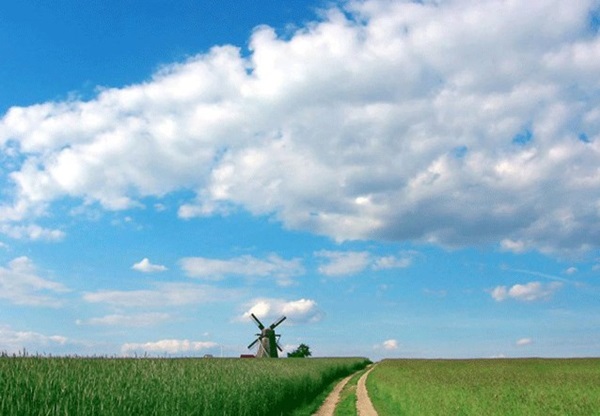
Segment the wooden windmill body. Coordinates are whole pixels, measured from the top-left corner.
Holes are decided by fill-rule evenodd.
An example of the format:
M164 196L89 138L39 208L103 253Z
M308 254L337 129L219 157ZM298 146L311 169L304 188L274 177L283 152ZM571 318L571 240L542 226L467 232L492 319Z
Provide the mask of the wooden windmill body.
M256 355L257 358L278 358L278 350L283 351L278 342L280 335L275 333L275 328L285 320L285 315L266 328L255 315L251 313L251 317L257 325L261 332L262 333L256 334L257 338L247 348L251 349L258 344L258 349Z

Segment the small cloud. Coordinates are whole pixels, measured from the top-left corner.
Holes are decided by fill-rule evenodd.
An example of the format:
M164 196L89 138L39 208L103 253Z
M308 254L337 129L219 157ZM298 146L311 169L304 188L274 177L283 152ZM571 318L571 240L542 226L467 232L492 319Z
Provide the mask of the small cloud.
M201 204L185 204L181 205L178 209L178 217L182 219L187 220L197 217L204 217L209 216L221 211L217 203L212 201L208 201ZM227 209L224 209L222 213L226 213Z
M162 265L156 265L151 263L148 258L144 258L144 259L139 262L140 263L135 263L132 267L132 269L145 273L152 273L163 272L169 269Z
M4 224L0 226L0 233L4 234L12 238L20 240L45 241L59 241L64 239L65 234L62 230L44 228L37 225L36 224L24 226L19 226Z
M385 341L382 343L382 348L385 350L390 351L397 350L399 347L398 341L394 339L390 339Z
M531 345L533 342L534 341L530 338L522 338L518 340L515 342L516 346L521 347Z
M578 269L575 267L569 267L563 272L568 275L572 275L578 272Z
M508 296L508 291L506 287L507 286L498 286L493 289L489 291L489 292L494 300L499 301L504 301Z
M174 354L200 351L206 349L217 347L219 345L213 342L191 341L186 339L182 340L174 339L166 339L153 342L139 343L127 343L123 345L121 349L122 353L127 355L138 352L143 353L165 353Z
M399 349L400 345L396 339L390 339L386 340L381 343L374 345L373 348L375 350L394 351Z
M531 282L524 284L516 284L509 288L506 286L498 286L488 291L491 295L493 299L499 302L510 299L526 302L548 299L559 289L564 285L560 282L553 282L548 284L544 284L540 282Z
M415 253L411 252L406 252L408 253L403 253L400 257L394 256L386 256L375 258L372 265L373 270L383 270L397 268L407 268L412 264Z
M398 256L391 255L377 257L366 251L336 251L322 250L314 253L315 256L325 260L317 270L322 274L328 276L340 276L357 274L370 267L374 271L386 270L398 268L407 268L412 264L413 260L418 253L414 251L409 251L403 252Z
M5 299L14 304L21 305L58 307L62 305L61 301L54 296L59 293L67 292L70 290L60 283L45 279L38 275L33 261L26 256L22 256L14 259L8 263L7 267L0 267L0 299Z
M322 274L328 276L340 276L356 274L367 268L370 262L370 256L368 252L364 252L349 251L345 252L341 251L334 251L322 250L314 253L316 257L324 258L327 262L321 265L317 270Z
M273 253L265 259L261 259L248 255L233 258L224 260L200 257L190 257L181 259L179 263L187 276L195 278L201 278L211 280L219 280L228 275L268 277L274 277L280 286L287 286L293 283L291 277L303 274L304 270L300 259L285 260Z
M525 252L527 249L526 243L518 240L505 239L500 242L501 249L504 251L509 251L518 254Z
M260 299L256 299L247 305L248 309L238 320L245 321L250 320L250 314L253 314L260 319L276 319L282 315L287 317L287 322L294 323L308 323L317 322L322 319L323 314L314 300L304 298L293 301L287 301L280 299L269 299L264 298ZM268 323L262 322L266 325Z

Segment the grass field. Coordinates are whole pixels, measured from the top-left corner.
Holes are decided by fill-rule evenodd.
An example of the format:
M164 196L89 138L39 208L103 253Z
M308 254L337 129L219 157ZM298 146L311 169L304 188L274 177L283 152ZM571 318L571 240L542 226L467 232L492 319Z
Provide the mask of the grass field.
M367 386L370 397L380 416L391 415L590 415L600 415L600 359L492 359L488 360L385 360L378 364L368 377Z
M366 366L369 361L361 358L261 359L156 359L12 357L0 357L0 415L137 415L272 415L289 414L292 410L309 402L334 381Z

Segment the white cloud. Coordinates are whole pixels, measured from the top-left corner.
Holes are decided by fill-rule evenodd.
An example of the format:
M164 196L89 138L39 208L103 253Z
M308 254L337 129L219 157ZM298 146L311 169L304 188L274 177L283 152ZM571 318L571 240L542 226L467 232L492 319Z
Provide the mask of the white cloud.
M522 338L518 340L517 340L515 344L520 347L531 345L533 342L534 341L530 338Z
M70 291L65 286L60 283L45 279L37 275L35 265L28 257L23 256L14 259L8 263L7 267L0 267L0 298L18 305L44 306L55 307L62 306L62 301L56 295Z
M95 325L104 326L118 326L135 327L152 326L166 321L170 319L170 315L166 313L143 313L141 314L126 315L120 314L115 314L94 318L84 321L78 320L77 324Z
M117 290L102 290L94 292L88 292L83 295L84 300L91 303L104 303L115 306L130 307L144 307L177 306L193 304L201 304L221 301L224 299L236 299L239 295L239 291L232 289L221 289L205 285L201 285L180 283L159 283L154 285L152 289L128 290L121 291Z
M325 259L325 263L322 263L318 268L319 273L328 276L342 276L360 273L369 267L374 271L398 268L404 268L409 267L412 263L413 259L418 253L412 251L402 252L400 257L392 255L384 256L372 256L369 252L363 251L359 252L353 251L338 251L322 250L314 253L315 257Z
M377 257L373 259L372 269L376 270L381 270L399 268L406 268L412 265L413 259L418 253L412 251L403 253L400 257L391 255L389 256Z
M503 239L500 243L501 249L504 251L510 251L518 254L527 251L527 246L525 242L523 241L514 241L510 239Z
M322 251L314 252L315 256L326 259L327 263L320 265L318 270L321 274L329 276L339 276L355 274L360 272L367 268L370 262L370 256L369 252L337 251L320 250Z
M32 352L36 351L41 351L44 347L53 346L64 345L69 341L68 338L60 335L46 335L31 331L17 331L12 329L8 326L0 326L0 351L5 351L9 353L16 353L25 349Z
M319 322L323 317L323 313L319 308L316 301L304 298L293 301L288 301L281 299L274 299L263 298L256 299L246 305L247 310L239 319L243 321L249 321L251 312L260 319L277 319L283 315L287 317L286 323L296 323ZM270 325L270 322L262 322L266 325Z
M566 269L564 273L568 275L572 275L578 272L578 269L575 267L570 267Z
M399 342L395 339L389 339L379 343L372 346L374 350L390 352L398 350L400 346Z
M291 277L303 274L304 270L300 259L285 260L274 254L269 256L264 260L252 256L246 255L225 260L200 257L194 257L184 258L180 260L180 264L187 276L212 280L218 280L227 275L268 277L269 276L275 278L278 284L285 286L292 283Z
M148 258L143 258L140 262L136 263L132 266L132 269L145 273L151 273L162 272L168 270L166 266L160 265L156 265L151 263Z
M8 224L2 224L0 221L0 233L4 234L12 238L21 240L44 241L60 241L65 237L65 233L61 230L44 228L34 224L32 225L23 226Z
M123 354L129 355L135 353L161 353L178 354L182 353L195 352L216 347L219 345L217 343L204 341L190 341L186 339L181 340L177 339L165 339L160 341L141 343L127 343L122 346L121 350Z
M600 164L599 39L589 24L590 11L597 5L592 1L533 0L526 3L459 0L441 3L370 0L343 2L343 12L332 10L322 18L281 39L268 27L257 28L249 41L250 54L244 58L237 47L224 46L161 69L147 82L118 89L103 89L92 101L66 101L11 108L0 120L0 150L17 163L9 174L12 197L0 203L0 224L10 228L22 226L7 221L28 223L53 208L52 203L68 196L115 211L137 206L144 196L160 197L177 190L192 190L197 196L178 207L181 218L213 214L239 206L255 214L272 214L286 226L341 239L413 240L451 246L494 243L510 251L566 252L598 248Z
M509 288L505 286L498 286L489 291L493 299L499 302L510 299L526 302L549 299L554 293L564 285L560 282L554 282L546 284L538 282L530 282L525 284L516 284Z
M390 339L385 341L382 343L382 348L385 350L390 351L397 350L399 347L398 341L394 339Z

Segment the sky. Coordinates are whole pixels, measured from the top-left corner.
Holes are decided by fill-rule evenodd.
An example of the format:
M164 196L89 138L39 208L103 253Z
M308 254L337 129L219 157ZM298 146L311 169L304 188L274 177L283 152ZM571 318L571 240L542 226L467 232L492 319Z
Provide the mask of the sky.
M251 312L267 325L285 314L287 320L278 327L285 352L307 343L315 356L365 356L371 358L599 357L600 351L600 2L467 0L415 1L363 0L286 2L273 0L199 1L44 1L2 1L0 15L0 351L59 355L156 356L239 356L256 337Z

